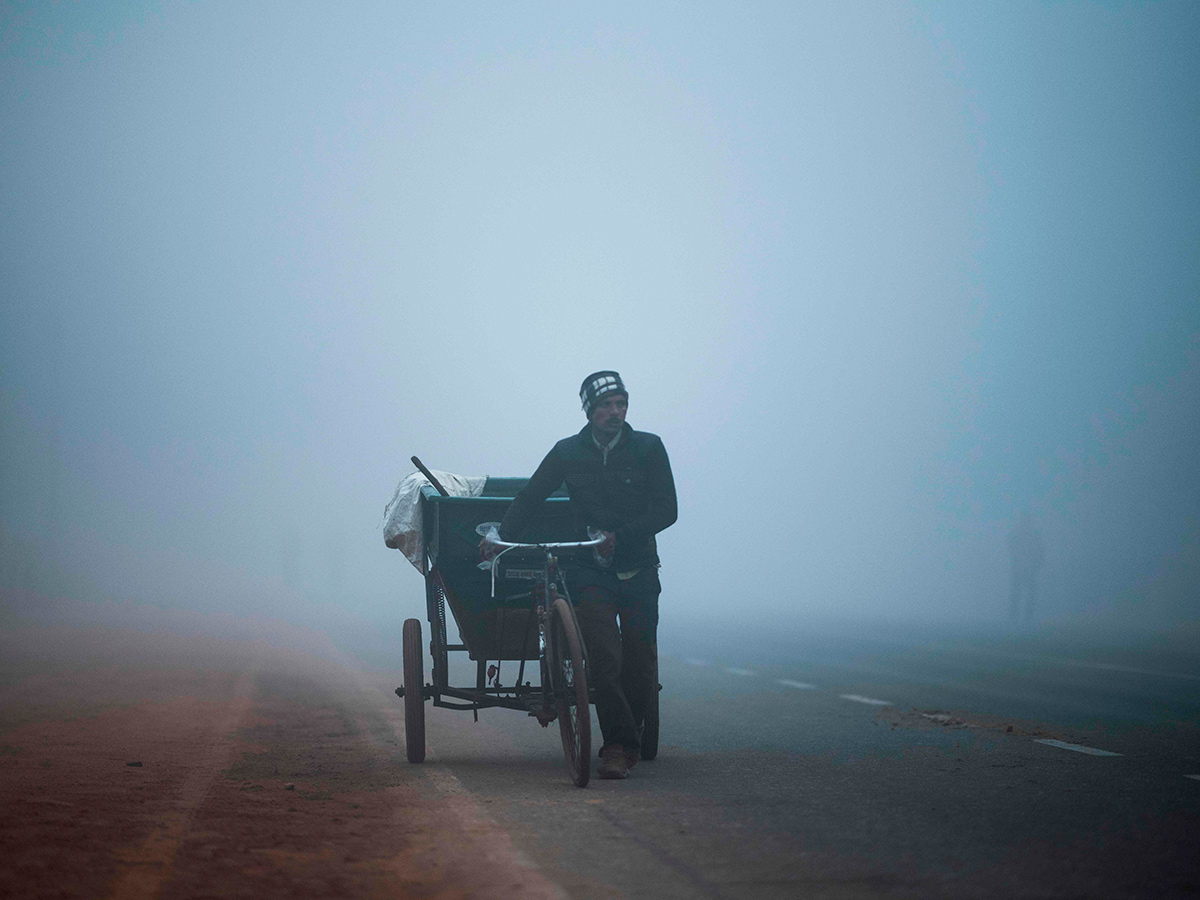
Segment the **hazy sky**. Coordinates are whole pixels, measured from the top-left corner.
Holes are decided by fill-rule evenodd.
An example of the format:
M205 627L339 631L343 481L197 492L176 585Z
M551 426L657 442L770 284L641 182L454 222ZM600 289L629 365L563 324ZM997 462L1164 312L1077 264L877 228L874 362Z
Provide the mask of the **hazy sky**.
M320 620L391 621L424 613L421 578L379 533L383 507L415 452L432 467L467 474L528 475L554 441L584 425L575 391L595 368L618 368L631 389L630 424L664 437L680 491L681 521L662 536L664 616L723 607L740 616L842 612L953 618L1004 615L1008 585L1005 533L1022 508L1032 509L1046 538L1045 609L1049 616L1121 607L1195 618L1200 607L1200 6L1194 3L315 4L209 3L5 4L0 12L0 588L53 599L121 600Z

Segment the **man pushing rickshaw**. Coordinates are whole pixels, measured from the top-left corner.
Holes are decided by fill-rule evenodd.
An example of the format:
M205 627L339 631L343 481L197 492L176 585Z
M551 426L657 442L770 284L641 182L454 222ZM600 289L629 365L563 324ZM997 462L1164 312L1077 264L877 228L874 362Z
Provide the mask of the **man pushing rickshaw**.
M658 435L634 430L626 422L629 395L617 371L599 371L585 378L579 392L588 422L581 431L556 443L509 507L497 532L501 542L517 541L536 516L543 501L565 484L577 537L603 533L603 543L572 562L565 578L587 650L587 678L603 737L597 776L609 779L624 779L641 757L644 724L651 703L657 708L657 632L660 585L656 535L677 520L677 499L667 451ZM486 536L479 547L485 557L493 557L499 547Z

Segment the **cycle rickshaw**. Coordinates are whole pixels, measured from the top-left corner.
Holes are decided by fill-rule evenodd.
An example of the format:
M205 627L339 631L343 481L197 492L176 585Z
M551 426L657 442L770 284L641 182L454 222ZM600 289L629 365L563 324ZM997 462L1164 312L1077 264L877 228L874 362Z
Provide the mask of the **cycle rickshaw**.
M561 552L566 566L571 552L589 552L600 541L576 542L568 499L561 487L543 503L540 515L521 544L499 544L504 550L487 569L480 566L478 544L488 526L501 520L513 497L529 479L487 477L481 496L449 496L424 466L420 466L432 483L421 488L427 618L430 628L431 681L425 683L421 622L410 618L402 625L403 685L395 691L405 702L406 754L409 762L423 762L425 754L425 700L437 707L468 711L497 707L524 711L545 726L557 719L570 776L577 787L587 786L591 768L591 722L585 649L557 556ZM642 759L654 759L658 744L658 691L654 692L643 728ZM474 685L450 685L449 654L465 652L476 665ZM460 642L449 643L447 608L458 628Z

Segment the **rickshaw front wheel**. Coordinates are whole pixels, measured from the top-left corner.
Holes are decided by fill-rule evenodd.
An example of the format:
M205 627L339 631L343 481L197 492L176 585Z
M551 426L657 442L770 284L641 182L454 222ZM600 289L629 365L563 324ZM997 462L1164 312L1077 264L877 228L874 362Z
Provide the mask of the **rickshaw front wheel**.
M406 619L403 625L402 638L406 753L409 763L422 763L426 755L425 732L425 714L423 694L423 653L420 621L416 619Z
M659 694L661 687L658 681L658 664L656 651L652 687L652 693L648 701L642 727L640 757L644 760L653 760L657 757L659 742Z
M568 768L574 783L580 788L588 784L591 768L591 718L583 652L574 615L567 601L557 597L552 606L552 639L553 657L551 661L561 736Z

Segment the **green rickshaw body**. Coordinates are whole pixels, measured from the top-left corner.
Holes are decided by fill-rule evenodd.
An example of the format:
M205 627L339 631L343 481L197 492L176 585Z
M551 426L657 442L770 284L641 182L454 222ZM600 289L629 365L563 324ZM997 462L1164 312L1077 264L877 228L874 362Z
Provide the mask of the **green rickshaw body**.
M438 581L445 590L445 597L471 660L536 660L539 656L536 621L531 608L530 590L539 561L513 550L503 556L496 573L496 597L492 597L492 572L478 567L480 534L476 530L481 523L501 521L516 493L529 481L525 478L487 478L481 497L443 497L429 485L422 489L424 541L431 567L427 576L430 622L435 631L439 626L437 605ZM543 503L539 516L520 539L526 542L555 542L576 540L568 497L562 487Z

